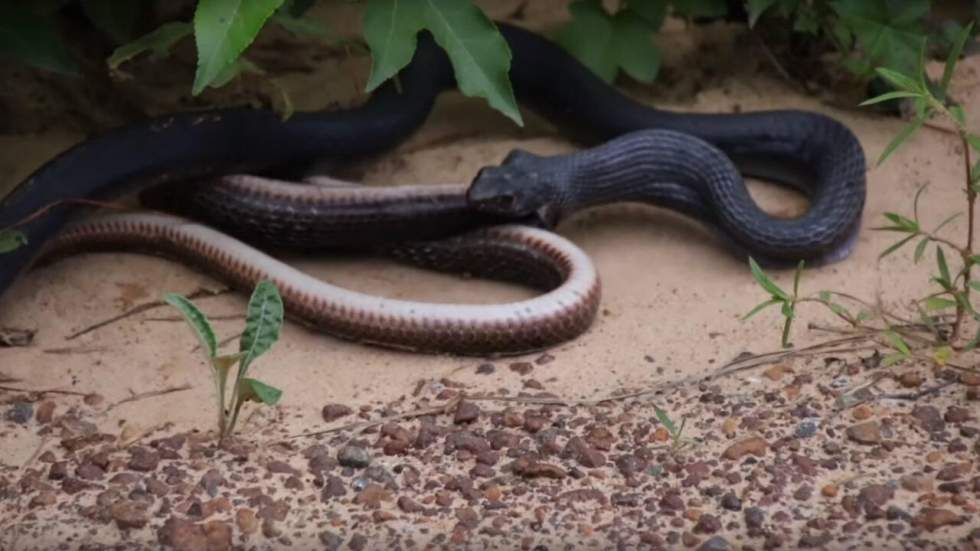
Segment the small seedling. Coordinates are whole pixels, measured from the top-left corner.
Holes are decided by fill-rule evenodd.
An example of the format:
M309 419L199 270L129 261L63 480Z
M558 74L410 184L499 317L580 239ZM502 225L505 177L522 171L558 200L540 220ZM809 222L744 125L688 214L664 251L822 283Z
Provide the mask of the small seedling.
M680 426L677 426L666 410L654 406L655 414L658 420L667 430L671 437L671 453L676 453L689 443L687 439L683 438L683 434L686 423L686 417L682 418Z
M891 212L883 213L889 224L873 229L904 234L900 240L886 248L878 258L884 258L917 239L912 262L919 263L930 244L934 245L937 273L929 280L938 286L938 290L916 301L913 306L919 315L919 322L912 322L846 293L822 291L815 296L800 297L798 292L803 263L796 270L792 295L787 293L772 281L750 257L749 264L754 278L771 297L747 314L747 318L770 306L780 305L784 320L782 345L788 348L791 323L796 315L796 305L805 302L815 302L823 305L853 329L892 351L882 360L882 365L889 365L914 358L918 355L909 342L925 345L932 353L920 356L941 365L946 364L955 351L972 349L980 343L980 327L972 339L963 344L961 337L964 322L968 317L980 323L980 315L971 302L971 290L980 292L980 283L972 278L971 267L980 264L980 257L974 249L975 205L980 189L980 160L974 164L973 155L980 156L980 135L969 130L965 123L966 117L962 106L949 102L948 88L960 55L972 31L972 24L964 28L954 39L940 80L936 85L929 84L925 70L925 42L921 48L916 74L911 76L886 68L876 69L879 76L894 86L894 90L863 102L863 106L899 99L912 101L916 116L885 148L878 161L883 162L935 115L950 123L962 146L967 220L965 243L959 244L941 235L940 231L962 213L954 213L930 230L925 229L918 215L919 200L925 189L923 185L913 197L911 217ZM858 303L863 307L857 315L852 315L835 297ZM961 268L954 272L947 257L948 250L954 252ZM942 312L954 309L955 315L943 317ZM881 322L873 325L866 322L873 319Z
M179 310L199 339L212 373L217 399L219 444L234 431L241 408L246 401L275 405L281 397L282 391L245 375L256 359L270 349L279 337L284 317L284 305L276 287L271 281L261 281L254 290L247 307L246 326L239 343L239 352L219 355L217 338L209 319L190 300L178 294L168 293L165 297L165 301ZM237 363L237 370L230 397L226 399L227 383L229 372Z

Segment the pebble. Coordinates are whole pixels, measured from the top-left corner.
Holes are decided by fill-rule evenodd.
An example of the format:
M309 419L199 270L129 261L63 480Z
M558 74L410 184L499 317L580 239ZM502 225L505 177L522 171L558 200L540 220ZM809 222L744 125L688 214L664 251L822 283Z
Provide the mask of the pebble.
M712 534L721 530L722 526L720 521L717 516L705 513L701 515L693 529L694 533L699 534Z
M763 509L754 506L745 509L744 514L745 523L748 528L761 528L765 520L765 513Z
M328 404L323 407L321 413L323 420L329 423L353 413L353 410L348 406L341 404Z
M525 458L518 458L512 465L513 472L524 477L531 478L539 478L537 477L557 479L565 478L568 474L565 470L558 466L553 464L532 460Z
M973 415L970 409L960 406L950 405L944 415L944 420L949 423L959 424L973 419Z
M208 551L208 539L202 526L191 521L171 516L157 532L159 543L173 547L182 551Z
M461 400L456 409L454 416L454 423L457 424L469 423L477 420L481 411L479 407L475 403L465 400Z
M963 478L972 470L972 462L960 462L962 463L949 464L945 465L936 475L936 480L947 481L951 481Z
M933 489L933 483L931 479L927 477L919 475L906 475L899 478L899 483L902 488L907 491L920 493L925 492L931 492Z
M255 511L248 508L237 509L235 517L236 523L240 531L244 534L252 534L258 531L259 523Z
M912 525L929 531L933 531L944 526L963 524L967 519L947 509L927 507L921 510L911 521Z
M606 462L605 456L600 452L588 444L583 438L577 436L570 439L561 453L562 457L571 458L586 468L598 468L603 466Z
M916 405L911 412L912 417L919 421L921 427L929 432L937 432L942 431L945 427L945 421L937 408L927 405Z
M207 543L207 551L226 551L232 548L232 526L226 522L217 520L213 520L204 524L204 531Z
M359 446L347 444L338 450L337 458L340 465L347 467L358 468L365 468L370 464L371 458L367 450Z
M760 437L752 437L742 440L731 445L721 454L724 459L737 460L748 454L759 457L764 456L769 446L768 442L764 439Z
M721 502L721 506L725 509L733 511L737 511L741 510L742 506L742 500L732 492L728 492L722 496Z
M12 404L5 414L5 419L18 424L27 424L33 416L34 412L34 408L32 402L22 401L17 401Z
M130 470L146 472L155 470L160 460L160 456L158 452L149 449L144 447L137 447L130 450L130 460L127 466Z
M36 421L41 424L46 424L52 421L56 407L56 402L49 400L45 400L39 404L35 414Z
M525 362L515 362L510 364L509 367L510 370L519 374L520 375L526 375L532 371L534 367L532 363L524 361Z
M495 364L490 363L482 363L476 367L476 374L481 375L488 375L493 374L496 370Z
M148 518L144 508L139 504L130 500L122 500L112 504L110 510L111 516L119 528L124 530L143 527L147 524Z
M881 427L877 421L869 421L850 426L846 430L846 434L850 440L861 444L878 444L882 442Z

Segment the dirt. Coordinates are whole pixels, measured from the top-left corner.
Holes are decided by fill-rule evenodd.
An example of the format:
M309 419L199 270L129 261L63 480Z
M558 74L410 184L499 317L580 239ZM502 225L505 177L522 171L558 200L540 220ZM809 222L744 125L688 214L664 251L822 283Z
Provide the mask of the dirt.
M220 282L169 261L130 254L83 255L33 271L0 300L0 327L29 332L28 346L0 347L0 539L2 549L85 548L297 548L358 549L468 546L474 548L862 548L977 549L980 490L980 378L973 371L919 364L884 367L876 347L843 342L794 356L773 356L755 366L746 354L779 350L780 316L771 310L743 322L741 316L765 298L742 263L697 224L650 206L620 205L584 211L558 228L593 257L604 281L603 311L588 334L545 353L505 360L434 357L381 350L331 339L288 323L280 341L254 368L259 377L285 390L280 406L248 410L237 440L215 446L211 385L191 332L165 308L152 309L69 340L78 331L172 292L222 288ZM651 87L624 82L626 91L647 103L688 112L799 108L825 112L849 124L874 160L903 122L829 105L782 79L745 37L724 24L689 31L674 21L660 40L669 53L665 78ZM877 260L895 236L870 230L887 210L908 213L917 187L929 183L919 216L937 223L961 202L962 169L957 142L945 133L926 129L884 166L868 165L869 196L861 238L853 255L841 263L806 271L804 290L840 289L906 312L910 299L928 294L930 263L912 264L911 249ZM423 129L397 150L355 171L373 184L466 181L516 147L549 154L574 149L549 125L530 115L519 130L478 101L447 93ZM428 273L378 259L290 258L299 267L340 285L388 296L444 301L513 299L530 293L510 286ZM321 44L290 51L291 63L274 73L299 108L323 108L360 102L367 63ZM0 191L9 188L50 157L79 140L99 122L41 106L36 120L0 136ZM141 77L122 86L130 100L150 113L190 107L179 59L168 72L148 63L131 70ZM245 298L227 293L199 300L224 337L239 333ZM826 313L803 305L793 339L797 350L839 338L806 324L833 325ZM243 84L194 102L275 102L275 87L262 83ZM798 213L806 202L789 192L755 182L751 190L771 213ZM969 58L955 78L955 94L967 105L980 105L980 59ZM565 15L555 1L527 4L520 24L549 29ZM287 42L273 37L258 44L257 58L271 61ZM518 1L487 4L496 18L513 13ZM948 226L949 237L964 234L963 219ZM972 110L970 124L980 128L980 111ZM341 20L357 8L340 4Z

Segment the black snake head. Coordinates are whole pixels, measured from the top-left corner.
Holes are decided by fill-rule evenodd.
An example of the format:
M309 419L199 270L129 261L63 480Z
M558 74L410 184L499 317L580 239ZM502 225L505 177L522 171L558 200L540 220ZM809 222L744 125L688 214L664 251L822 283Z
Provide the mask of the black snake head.
M473 207L483 212L513 218L531 217L545 227L552 227L558 222L559 212L557 199L561 180L557 173L548 168L547 158L538 156L523 150L512 150L500 165L484 167L478 173L467 192L467 202Z

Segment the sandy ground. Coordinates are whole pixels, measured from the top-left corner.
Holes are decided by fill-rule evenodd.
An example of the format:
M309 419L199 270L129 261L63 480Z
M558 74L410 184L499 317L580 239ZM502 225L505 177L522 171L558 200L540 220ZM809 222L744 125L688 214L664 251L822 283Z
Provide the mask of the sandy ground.
M562 400L589 400L710 374L739 354L777 349L781 318L772 310L744 322L739 317L764 298L744 265L698 225L656 208L624 204L578 214L558 229L594 258L604 284L602 311L591 330L576 340L548 351L549 358L535 366L532 377ZM128 445L171 434L210 430L213 417L212 387L190 331L166 309L152 310L69 340L71 333L171 291L185 293L222 286L211 278L166 260L127 254L77 256L30 273L0 300L0 325L38 330L31 347L0 348L0 373L22 389L55 389L102 396L85 406L75 395L47 394L59 413L72 411ZM320 413L324 404L339 403L377 413L395 402L404 411L439 380L465 385L467 394L516 393L527 389L527 378L507 365L541 356L494 361L494 373L480 374L482 360L391 352L340 341L288 323L279 342L255 367L257 375L285 391L281 406L252 418L244 437L262 449L273 441L268 425L280 436L329 428ZM928 292L929 266L912 267L910 249L879 262L877 256L895 237L870 231L887 211L908 212L917 187L930 184L921 206L922 219L938 221L961 204L962 169L957 142L949 135L924 130L885 165L868 169L869 194L862 235L853 256L841 263L807 271L802 285L806 290L836 289L898 305ZM400 148L364 169L367 183L468 182L481 166L498 162L515 146L543 154L567 151L573 147L531 114L525 129L517 129L480 102L446 94L423 129ZM630 87L630 92L653 105L687 111L718 111L799 108L824 112L846 122L859 136L869 157L874 160L902 123L855 111L834 110L780 80L760 61L748 61L724 39L677 30L663 39L678 46L667 63L674 75L690 60L706 55L722 72L705 69L687 98L663 87ZM386 296L439 301L506 300L528 295L527 291L504 285L433 274L373 259L291 258L306 271L340 285ZM51 156L83 137L77 130L54 126L36 133L0 136L0 189L13 185ZM12 477L38 466L38 456L57 447L55 433L32 423L0 425L0 462ZM337 101L348 102L353 83L334 79L338 65L363 77L364 64L329 59L314 74L299 73L282 78L300 107L323 106L322 82ZM980 58L965 62L954 85L965 106L980 105ZM752 190L772 212L798 213L805 204L791 193L756 184ZM419 533L408 523L394 531L438 544L454 533L455 522L432 522ZM245 299L232 293L199 302L213 316L242 313ZM756 373L728 381L726 391L756 396L774 381ZM717 422L693 417L693 436L726 448ZM960 546L968 530L960 526L919 536L937 545ZM43 545L52 535L36 532L45 517L28 522L15 548ZM936 408L959 404L977 413L976 403L967 404L961 387L936 394ZM917 471L916 454L900 453L881 459L893 470ZM530 7L525 23L535 28L552 24L557 12ZM800 322L793 340L799 347L829 338ZM92 529L92 543L121 537L112 524ZM220 335L232 336L241 330L241 319L216 322ZM187 390L120 403L131 396L186 385ZM128 542L152 545L155 532L143 527ZM816 371L815 378L827 376L818 361L796 366L797 373ZM275 535L240 539L234 541L276 546ZM976 449L948 452L949 456L976 463ZM575 526L565 544L591 541ZM802 308L804 319L827 321L818 309ZM822 510L819 502L795 523L801 526ZM81 535L90 529L73 521L62 526ZM949 235L963 235L962 221L949 225ZM8 403L34 394L0 394ZM971 124L980 129L980 109L973 109ZM344 539L352 525L334 526ZM787 284L792 274L778 273L776 279ZM977 524L975 512L957 511ZM596 547L616 540L606 533ZM637 414L652 423L649 408ZM367 531L369 543L383 535ZM727 527L729 535L745 531Z

